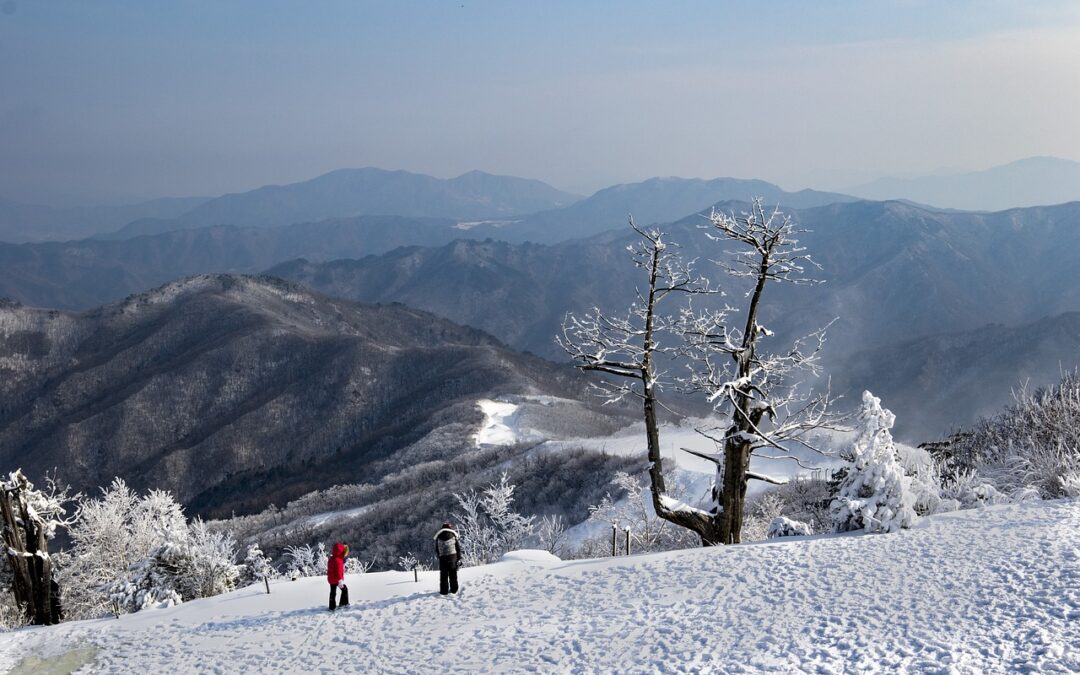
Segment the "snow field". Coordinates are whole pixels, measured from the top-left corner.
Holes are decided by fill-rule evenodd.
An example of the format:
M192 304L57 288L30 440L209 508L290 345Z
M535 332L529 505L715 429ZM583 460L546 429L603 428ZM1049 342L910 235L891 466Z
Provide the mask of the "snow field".
M928 517L915 528L888 535L850 534L564 563L539 552L522 552L494 565L462 570L462 596L439 597L435 572L422 573L417 585L410 573L392 572L349 577L352 607L332 614L325 610L327 586L322 578L276 582L271 596L254 587L176 607L109 619L22 630L0 635L0 666L10 666L26 655L42 657L91 646L101 649L89 672L260 673L316 672L415 673L442 672L816 672L911 672L956 673L1080 671L1080 499L996 507Z

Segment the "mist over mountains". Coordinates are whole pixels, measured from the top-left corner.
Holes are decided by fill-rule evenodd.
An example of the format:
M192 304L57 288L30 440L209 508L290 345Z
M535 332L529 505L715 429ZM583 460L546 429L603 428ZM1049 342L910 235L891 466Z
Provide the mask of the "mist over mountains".
M1076 364L1072 313L1080 309L1080 203L1012 209L993 213L948 211L897 201L880 202L809 190L791 194L761 180L660 178L608 188L582 199L536 181L472 172L448 181L399 171L360 169L333 172L312 180L187 204L180 200L155 205L159 217L137 220L109 234L68 242L0 243L0 295L33 307L79 311L98 307L193 274L267 272L331 296L366 303L400 303L488 333L511 348L556 360L565 358L553 341L567 312L624 309L640 282L623 249L635 238L625 224L629 214L640 224L658 223L706 273L723 251L700 229L710 208L739 211L755 195L791 213L806 233L799 238L822 266L820 287L769 287L761 321L777 333L774 346L837 319L830 330L824 363L842 393L876 387L898 414L900 436L918 441L969 422L1007 401L1009 389L1027 376L1037 384ZM141 309L139 335L187 334L191 344L183 349L195 363L218 352L218 341L200 342L199 332L215 335L208 323L185 323L216 308L239 335L263 331L328 341L339 319L315 319L317 328L266 313L259 293L233 303L235 291L191 291L187 281L174 301L155 304L161 290L82 315L8 308L32 329L7 335L8 364L44 349L41 334L111 335L112 342L128 340L114 322L118 307L161 306L154 314ZM67 413L52 411L54 428L39 439L38 418L23 407L0 427L20 438L18 454L59 441L69 424ZM188 501L211 510L244 501L179 484L169 485ZM240 482L219 485L223 492L263 479L257 470L242 462L230 470ZM146 360L170 360L174 342L145 342ZM243 348L273 356L284 352L274 340L253 337ZM405 351L421 346L405 334L424 329L397 316ZM289 377L262 383L267 392L303 389ZM94 444L94 433L109 434L107 424L73 437L78 445ZM299 480L269 491L292 495L315 484ZM135 379L101 385L118 391L146 387ZM405 395L396 386L378 390L382 400L397 401ZM94 352L90 360L120 363L129 356ZM743 289L716 273L731 298L738 300ZM1027 330L1040 337L1025 351L1015 340ZM337 301L315 295L324 304L338 317ZM213 279L213 288L250 284ZM61 459L42 450L42 466ZM329 395L320 402L332 415L335 404ZM46 388L20 397L51 396ZM244 322L261 315L258 330ZM315 378L330 376L314 366ZM164 397L154 405L174 405Z
M1080 204L1012 210L994 214L941 212L898 202L855 202L791 211L805 232L799 240L822 266L822 285L793 287L776 285L768 289L761 322L778 333L774 346L837 319L830 329L824 364L852 389L871 386L874 377L839 376L850 367L852 354L899 343L947 333L977 331L989 321L1017 325L1080 308L1080 228ZM399 301L490 332L511 345L555 359L562 356L553 339L567 311L582 313L595 305L610 312L625 308L633 299L634 288L641 282L623 250L636 236L626 227L587 239L548 246L487 241L460 241L438 248L408 248L362 259L314 263L298 261L277 266L269 271L333 295L369 302ZM944 432L950 415L955 425L969 423L987 407L959 398L943 403L930 417L922 417L919 380L908 379L905 403L895 405L897 413L932 424L932 432L904 425L915 434ZM702 232L703 218L694 216L664 227L671 240L680 244L687 259L698 259L704 272L723 251ZM978 360L957 349L950 355L971 383L977 380ZM1076 363L1075 353L1066 341L1053 348L1053 371ZM1020 363L1027 355L1002 353L1001 370L1021 374ZM735 305L743 289L717 275ZM1010 387L1006 386L981 402L1005 402ZM886 370L892 359L884 358L877 367ZM738 211L743 204L718 205Z
M191 198L163 198L132 205L77 207L60 208L48 206L25 204L0 198L0 242L30 242L81 239L135 220L148 218L165 219L176 217L205 202L206 198L195 197Z
M674 220L707 209L721 199L750 199L760 193L779 203L793 201L812 204L851 200L845 196L811 192L787 193L766 182L723 179L709 181L669 178L616 186L567 207L506 220L462 221L458 218L366 215L316 220L316 213L346 210L320 200L323 193L347 196L353 206L369 192L394 200L369 203L370 210L389 209L441 212L437 202L447 195L448 185L481 201L509 203L497 189L504 185L534 187L533 182L472 172L450 182L402 172L363 170L333 173L309 182L215 199L176 220L138 220L119 232L77 241L16 245L0 243L0 295L34 306L85 310L184 276L213 272L255 273L282 262L298 258L316 261L380 254L399 246L440 246L461 238L555 243L611 229L623 229L631 212L640 223ZM305 216L293 225L267 225L287 218L277 208L286 193L298 202L292 206ZM206 213L231 211L236 217L226 225L194 226ZM350 181L360 175L367 192L351 193ZM316 210L299 207L310 202L320 205ZM271 212L275 215L264 219L253 214Z
M981 171L910 178L882 178L844 191L866 199L877 200L905 199L938 207L970 210L997 211L1011 208L1058 204L1080 200L1080 162L1053 157L1031 157Z
M111 236L122 237L223 224L241 226L268 227L363 215L387 215L450 218L466 221L502 219L567 205L578 200L579 196L560 191L540 181L473 171L451 179L440 179L420 174L371 168L337 170L300 183L265 186L248 192L225 195L208 201L173 219L149 219L130 223Z

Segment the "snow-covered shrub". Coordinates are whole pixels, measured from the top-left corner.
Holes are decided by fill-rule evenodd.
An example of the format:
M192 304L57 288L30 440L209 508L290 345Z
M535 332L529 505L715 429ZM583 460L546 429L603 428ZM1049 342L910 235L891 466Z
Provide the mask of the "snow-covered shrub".
M1075 498L1080 497L1080 471L1072 471L1059 477L1062 491L1065 496Z
M1001 492L991 484L984 479L974 470L967 470L958 472L945 481L942 487L941 494L942 499L954 502L961 508L974 508L986 505L1006 503L1010 501L1009 496Z
M285 548L285 553L287 574L292 578L318 576L326 573L326 566L319 567L317 559L318 551L309 544L301 546L289 546Z
M556 514L542 517L537 527L537 537L541 548L557 556L562 556L565 552L565 535L567 527L562 515Z
M505 472L498 483L493 483L481 492L471 492L464 495L454 495L462 511L455 516L460 525L459 530L460 540L463 551L462 560L465 565L483 564L497 560L508 551L523 548L534 535L534 516L525 517L514 511L512 507L515 485L508 483Z
M403 571L411 571L416 570L421 571L425 571L430 568L422 562L410 552L403 556L399 556L398 565Z
M1080 373L1065 373L1058 385L1031 392L1025 389L1015 392L1013 403L996 415L980 420L971 431L956 434L946 441L929 445L944 464L944 482L975 472L987 483L1013 500L1030 495L1029 487L1036 489L1042 498L1055 498L1067 495L1062 478L1080 472Z
M278 576L278 572L270 560L256 543L248 546L241 571L240 584L247 585L254 583L261 583L265 580L272 579Z
M70 554L57 571L66 619L92 618L115 611L112 596L117 593L125 593L124 607L165 604L172 597L167 593L150 590L157 580L149 578L149 569L140 578L136 587L120 590L123 584L131 582L137 566L144 562L163 545L169 542L184 542L188 537L188 529L181 507L167 492L153 491L140 498L120 479L115 479L98 499L86 498L80 501L77 517L69 528Z
M209 529L201 519L197 519L189 525L190 536L187 540L178 545L179 553L175 563L176 586L184 600L205 597L210 597L227 592L235 588L240 576L240 568L236 563L237 546L230 534Z
M345 561L345 572L350 575L355 574L362 574L367 573L374 564L374 559L368 562L364 562L353 556L348 556Z
M780 517L785 507L785 501L777 490L771 490L754 499L749 500L745 509L745 514L742 532L742 539L747 542L767 539L772 523Z
M109 585L109 595L114 611L133 612L144 609L170 606L194 599L222 594L234 588L240 576L240 567L235 563L236 545L229 533L211 531L201 519L195 519L184 533L172 533L172 539L161 544L146 558L131 566L128 576Z
M321 574L326 572L328 568L329 556L325 543L320 541L317 545L314 556L315 562L316 575Z
M656 516L652 506L651 493L645 485L645 478L620 471L615 473L611 483L616 488L616 497L607 492L599 504L589 507L589 522L610 524L621 530L630 529L633 549L640 552L671 550L699 546L701 541L692 531L675 525ZM595 554L602 551L604 555L610 555L610 535L604 534L594 543L586 542L582 554ZM679 501L686 501L686 490L673 478L668 487L668 496Z
M767 531L766 538L771 539L783 537L802 536L807 536L813 534L812 528L809 524L787 518L782 516L777 516L770 524Z
M890 430L895 422L895 415L881 407L880 400L867 391L863 395L863 406L859 414L862 425L851 446L841 451L841 455L848 463L847 470L832 506L834 530L841 531L864 529L868 532L892 532L909 527L916 521L915 496L911 489L911 480L899 463Z
M910 479L909 487L914 497L913 507L917 515L921 516L955 509L949 508L950 504L942 504L941 481L938 464L926 450L895 443L897 459L905 474Z
M171 553L164 548L153 557L145 559L133 565L127 578L119 579L108 585L108 597L113 610L118 614L136 612L145 609L163 608L180 604L183 600L174 587L174 578L165 568L162 559L158 554L166 558Z

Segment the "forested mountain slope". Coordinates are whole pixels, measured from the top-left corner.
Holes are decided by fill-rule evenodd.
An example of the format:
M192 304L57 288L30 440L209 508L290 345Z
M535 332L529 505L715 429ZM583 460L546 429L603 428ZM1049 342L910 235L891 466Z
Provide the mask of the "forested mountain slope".
M397 452L410 447L409 463L446 459L446 453L473 446L473 437L483 418L476 400L505 394L581 395L583 381L572 369L513 352L488 335L403 306L367 306L326 298L280 280L215 274L183 280L83 314L29 309L7 304L0 308L0 465L23 468L36 477L53 468L77 489L90 492L120 475L138 488L167 488L197 513L222 514L259 508L338 483L378 482L381 475L402 468Z

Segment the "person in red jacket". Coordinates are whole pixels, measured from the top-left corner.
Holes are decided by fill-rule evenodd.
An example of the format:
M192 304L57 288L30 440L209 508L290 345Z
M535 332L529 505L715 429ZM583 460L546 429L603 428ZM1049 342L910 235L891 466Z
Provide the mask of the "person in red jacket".
M348 546L339 542L332 545L332 556L328 559L327 572L327 580L330 585L329 604L329 610L334 611L338 606L343 607L349 605L348 590L344 582L345 572L345 558L348 554ZM340 588L341 593L339 604L337 600L337 592Z

